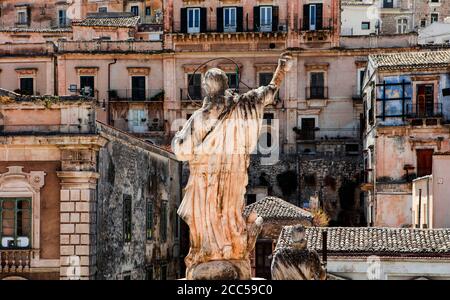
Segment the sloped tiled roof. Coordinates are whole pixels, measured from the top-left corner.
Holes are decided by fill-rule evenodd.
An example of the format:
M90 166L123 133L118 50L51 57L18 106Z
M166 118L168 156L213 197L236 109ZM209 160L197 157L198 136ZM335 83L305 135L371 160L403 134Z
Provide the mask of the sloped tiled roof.
M269 220L302 220L306 219L311 220L312 218L312 214L305 210L281 199L276 197L267 197L250 205L245 208L244 215L247 216L253 211L254 211L266 221Z
M409 68L419 69L424 68L437 67L441 67L450 66L450 50L442 50L438 51L432 51L410 52L394 53L382 54L370 55L368 59L372 60L376 68L384 70L391 70Z
M322 230L328 231L327 246L328 254L347 255L357 255L372 254L389 256L390 255L429 256L450 255L450 229L419 229L397 228L345 228L341 227L331 228L324 228L312 227L306 229L306 236L308 248L320 251L322 250ZM282 231L276 248L289 246L292 241L291 238L292 226L285 226Z
M82 20L77 22L73 22L73 25L81 26L96 27L137 27L140 17L138 16L89 16Z

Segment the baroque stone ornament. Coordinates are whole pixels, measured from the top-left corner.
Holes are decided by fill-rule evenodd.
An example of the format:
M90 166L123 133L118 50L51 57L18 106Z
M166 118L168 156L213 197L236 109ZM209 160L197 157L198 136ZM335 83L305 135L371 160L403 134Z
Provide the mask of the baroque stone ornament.
M188 224L190 231L190 251L185 259L186 267L186 280L212 279L231 280L239 279L246 280L251 279L251 267L249 255L254 248L257 236L261 229L263 220L254 213L245 219L243 215L245 204L244 197L248 180L247 171L251 154L257 145L263 120L264 107L275 103L275 97L287 72L292 66L292 56L285 52L280 58L272 80L269 85L260 87L240 95L228 87L228 79L225 72L216 68L209 69L204 76L202 86L206 93L202 108L196 111L172 140L172 149L179 160L189 162L190 177L185 190L185 195L177 213Z

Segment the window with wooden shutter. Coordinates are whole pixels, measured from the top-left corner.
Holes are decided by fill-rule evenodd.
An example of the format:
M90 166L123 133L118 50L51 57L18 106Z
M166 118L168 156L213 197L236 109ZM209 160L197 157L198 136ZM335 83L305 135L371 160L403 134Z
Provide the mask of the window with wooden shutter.
M272 9L272 30L273 32L277 32L278 31L279 21L279 7L277 6L273 6Z
M254 23L254 31L257 32L260 30L260 7L258 6L256 7L254 7L254 13L253 17Z
M200 8L200 32L205 33L203 32L207 32L207 9L205 8Z
M187 33L187 25L188 27L187 21L188 23L187 16L187 8L181 8L180 20L181 22L180 27L180 31L183 33Z
M217 7L217 32L224 32L224 8L222 7Z
M316 30L321 30L323 27L323 4L315 4L316 6Z
M309 30L309 10L310 12L309 4L303 6L303 29L305 30Z
M243 7L237 7L236 10L237 17L236 32L243 32L243 21L244 23L243 14ZM248 24L247 25L248 27Z

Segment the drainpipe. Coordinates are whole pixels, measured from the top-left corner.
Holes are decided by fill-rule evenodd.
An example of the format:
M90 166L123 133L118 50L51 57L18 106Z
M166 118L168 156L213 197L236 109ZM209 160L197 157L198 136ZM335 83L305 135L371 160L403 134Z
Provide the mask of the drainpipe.
M110 101L111 81L111 65L116 64L118 59L114 58L114 61L108 64L108 95L107 112L107 123L109 126L111 122L110 117Z
M418 228L421 228L421 214L422 198L422 189L419 189L419 195L418 212Z

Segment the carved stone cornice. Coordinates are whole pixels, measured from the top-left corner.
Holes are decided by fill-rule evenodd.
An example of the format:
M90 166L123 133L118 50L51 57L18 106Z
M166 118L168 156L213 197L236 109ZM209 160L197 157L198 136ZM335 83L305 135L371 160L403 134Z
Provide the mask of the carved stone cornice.
M94 67L96 66L91 67L87 66L88 67L78 66L80 67L75 67L76 70L78 75L96 75L98 71L99 67Z
M35 76L38 70L37 68L18 68L14 70L16 71L18 75L31 75Z
M129 75L137 75L148 76L150 74L151 68L149 67L127 67L127 68Z
M305 67L306 71L327 71L329 67L329 63L305 63Z

